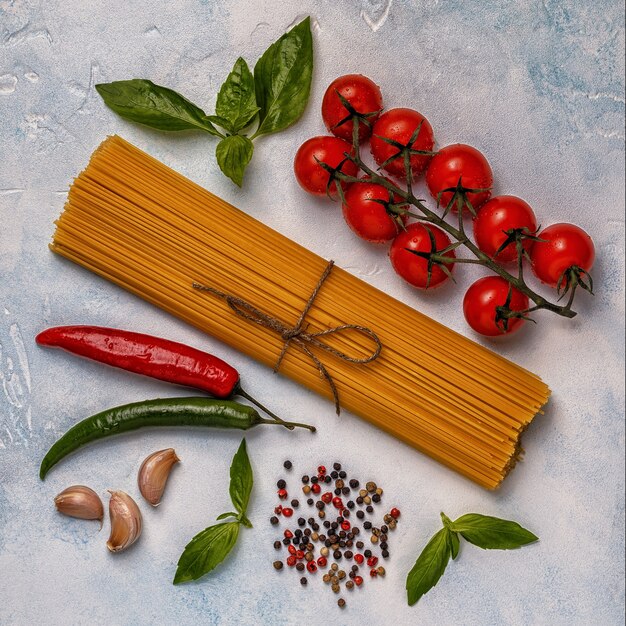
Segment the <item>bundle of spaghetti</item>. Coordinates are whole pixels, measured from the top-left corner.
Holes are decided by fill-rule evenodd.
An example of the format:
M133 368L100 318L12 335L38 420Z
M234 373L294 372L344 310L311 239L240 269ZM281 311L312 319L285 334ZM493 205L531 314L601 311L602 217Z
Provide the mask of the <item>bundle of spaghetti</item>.
M72 186L51 245L53 250L269 366L273 366L286 341L279 334L237 316L221 298L195 290L191 284L199 282L240 297L288 325L295 324L328 262L225 202L115 135L103 142ZM353 364L326 352L317 353L336 385L342 406L488 489L496 488L520 457L520 435L548 399L550 390L537 376L412 309L336 266L321 287L306 317L307 332L316 332L344 324L356 324L374 330L384 346L378 359L366 364ZM295 345L287 349L279 371L324 396L331 397L330 387L311 358ZM324 342L338 350L363 359L372 352L371 340L351 329L325 336Z

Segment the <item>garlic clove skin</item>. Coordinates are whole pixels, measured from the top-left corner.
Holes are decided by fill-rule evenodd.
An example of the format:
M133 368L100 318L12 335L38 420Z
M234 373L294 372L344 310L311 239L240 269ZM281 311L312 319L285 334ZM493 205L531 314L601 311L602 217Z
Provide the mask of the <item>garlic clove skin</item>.
M62 514L76 518L90 520L98 520L102 523L104 512L102 501L96 492L84 485L73 485L60 492L54 499L55 505L58 511Z
M110 536L107 542L108 549L112 552L119 552L124 550L131 546L139 537L142 531L142 516L138 506L134 500L127 494L121 491L110 491L111 497L109 503L109 512L111 524Z
M180 461L173 448L169 448L152 453L144 460L139 471L138 478L138 484L140 492L147 502L154 506L159 506L172 466Z

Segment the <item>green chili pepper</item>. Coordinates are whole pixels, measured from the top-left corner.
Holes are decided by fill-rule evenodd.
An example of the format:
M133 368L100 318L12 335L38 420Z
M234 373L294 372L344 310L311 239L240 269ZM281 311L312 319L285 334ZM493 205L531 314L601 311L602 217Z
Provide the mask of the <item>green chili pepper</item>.
M246 430L260 424L274 424L283 426L284 423L261 417L254 408L233 401L212 399L201 397L185 397L179 398L158 399L128 404L112 408L86 418L74 426L53 445L42 460L39 477L43 480L49 470L63 458L80 447L95 440L145 427L166 426L197 426L219 428L233 428ZM289 426L306 428L314 432L315 428L308 425L288 421Z

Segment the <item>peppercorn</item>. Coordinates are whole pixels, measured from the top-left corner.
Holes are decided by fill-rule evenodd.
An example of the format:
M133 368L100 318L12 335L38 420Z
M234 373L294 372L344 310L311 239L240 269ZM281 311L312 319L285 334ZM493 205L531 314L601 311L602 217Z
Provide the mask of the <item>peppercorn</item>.
M274 561L273 564L274 569L279 570L281 570L283 567L283 562L278 560L276 561Z
M356 504L361 505L363 504L363 497L359 496L356 499Z
M318 474L326 474L326 467L322 465L320 465L317 470L318 472Z
M322 543L323 542L326 540L326 535L322 534L319 535L319 539Z
M317 571L317 567L316 563L312 560L308 562L306 567L307 571L311 573L315 573Z
M400 516L400 512L397 508L393 508L392 510L391 508L390 515L395 519L396 519Z
M286 482L284 479L280 479L277 481L277 485L278 489L284 489L286 486Z
M338 472L336 471L332 471L330 474L331 478L333 479L337 479L338 477Z
M335 583L334 582L331 586L332 591L335 593L339 593L340 589L340 588L339 584Z
M331 578L330 574L327 573L323 575L322 579L324 583L329 583Z
M284 538L282 541L283 544L287 546L290 546L291 542L291 539L287 538Z
M382 533L387 533L388 531L388 526L383 524L380 529Z
M338 462L334 462L333 465L333 469L338 471L341 470L342 467L340 463Z
M310 537L310 536L312 533L311 529L307 528L303 530L305 537Z
M302 483L305 484L309 483L310 478L309 477L308 475L303 475L301 481L302 479Z
M301 537L302 535L303 534L301 529L300 528L296 528L298 529L295 529L294 534L297 538Z
M350 580L345 583L345 585L346 589L351 590L354 588L354 582L351 580Z
M359 492L359 496L363 498L364 497L368 495L368 491L365 489L361 489Z
M277 550L281 549L282 545L281 541L278 540L274 542L274 548Z
M309 562L313 560L314 556L312 552L306 552L305 557L306 561Z
M358 586L362 585L363 581L363 578L360 576L355 576L354 581L354 583Z
M377 572L379 576L384 577L386 573L386 571L384 567L383 566L379 566L377 569Z
M335 496L337 496L341 495L342 491L341 489L337 488L335 488L333 492Z
M388 558L389 556L389 551L385 549L383 549L381 553L383 558Z
M339 531L338 536L342 539L346 539L344 538L348 535L347 534L345 530L340 530L342 531Z
M338 549L334 551L333 556L336 560L340 560L342 558L342 554L340 550L338 550Z
M285 460L283 464L283 467L288 470L290 470L292 467L292 462L289 460Z
M340 608L344 608L346 604L346 602L343 598L339 598L337 602L337 603Z
M320 485L316 483L311 487L311 491L315 494L319 494L321 490L321 489Z
M317 476L311 476L310 480L312 484L317 484L319 479L318 478Z
M378 558L374 556L372 556L368 558L367 563L368 567L375 567L378 562Z
M338 509L343 508L343 502L341 498L337 497L336 497L332 499L332 501L333 505Z
M374 527L373 529L372 527L372 534L378 537L381 533L380 529Z
M325 567L327 564L327 560L324 556L320 556L317 560L317 565L320 567Z
M283 508L282 514L286 517L291 517L293 514L293 509L289 508Z
M312 540L317 542L319 538L319 536L317 532L313 532L311 535L311 538Z
M299 526L303 527L306 523L305 519L301 517L299 517L297 522Z
M361 510L358 510L356 513L356 515L358 519L362 519L365 517L365 513Z
M382 542L386 542L388 538L388 537L385 533L381 533L379 536L379 540Z
M371 500L370 496L365 496L363 499L364 504L369 505L371 504Z
M355 536L360 534L360 529L357 527L353 527L351 530L353 535Z
M309 485L304 485L302 488L302 492L306 495L308 495L311 491L311 487L307 486Z
M339 570L337 574L337 575L340 581L341 580L345 579L346 575L345 571L343 570Z
M297 550L295 555L298 560L302 560L304 557L304 552L301 548L300 550Z
M311 552L314 550L314 546L313 544L309 542L306 546L306 549Z
M364 560L364 555L362 554L358 554L358 553L354 555L354 559L358 564L362 564ZM365 551L368 552L370 551ZM370 554L371 556L371 551Z
M325 515L325 511L321 510L318 512L318 516L320 519L324 519Z
M299 506L299 501L297 499L293 499L292 501L291 499L291 506L294 508L298 508Z
M366 488L367 492L372 493L376 491L377 485L372 481L370 481L366 483Z
M338 565L337 563L333 563L331 566L331 570L336 572L338 569Z
M321 510L325 508L325 503L321 500L320 500L316 502L315 505L317 509Z
M372 535L370 539L373 544L374 544L378 543L379 539L378 536L374 535Z
M345 495L349 495L350 493L350 488L348 487L343 487L341 490L342 494Z
M371 529L372 527L372 525L370 521L366 521L363 523L363 527L367 530Z
M379 503L381 501L381 497L377 494L375 492L372 497L372 501L375 503Z
M292 538L294 536L292 532L288 529L287 528L284 532L284 537L288 538Z
M300 562L298 562L295 567L297 571L302 572L304 571L305 567L304 563Z
M388 549L388 545L387 542L383 541L381 541L380 546L381 550L386 550Z
M324 482L327 484L331 483L332 480L330 476L327 476L324 478Z
M324 547L320 549L320 553L323 557L327 557L329 553L329 551L328 547Z
M378 573L376 569L371 569L370 571L370 575L372 578L376 577Z
M397 527L397 522L393 517L389 523L389 528L393 530Z
M364 547L364 543L361 541L357 541L356 544L356 548L358 549L362 549Z
M367 549L368 550L365 550L363 554L365 558L368 558L372 556L372 554L371 550Z
M335 486L336 488L341 489L344 487L344 481L340 479L338 479L337 481L336 479Z
M343 556L348 560L352 559L353 557L353 552L349 550L346 550Z
M392 516L388 514L385 514L383 520L384 518L384 522L389 524L394 518L392 518Z
M323 522L324 527L328 529L329 528L331 527L331 522L327 520Z
M375 491L375 494L379 496L381 496L383 495L383 491L382 488L378 487L377 487Z
M274 516L273 515L270 519L270 523L273 525L275 525L279 523L278 517Z
M349 528L350 530L351 525L349 521L345 520L345 521L341 523L341 528L345 531L347 531Z
M354 509L355 505L355 502L351 500L350 500L346 503L346 507L351 510Z
M311 506L314 504L314 499L310 498L307 499L307 503L310 507Z
M307 582L307 578L306 577L302 577L300 580L301 585L306 586Z
M351 548L353 545L353 541L351 540L347 540L346 543L346 547Z
M372 506L370 505L369 504L366 508L366 512L369 513L373 513L374 510Z
M346 478L347 477L347 473L344 471L340 471L339 473L339 477L342 479Z
M349 482L350 487L353 489L357 488L359 485L359 481L355 479L351 479Z

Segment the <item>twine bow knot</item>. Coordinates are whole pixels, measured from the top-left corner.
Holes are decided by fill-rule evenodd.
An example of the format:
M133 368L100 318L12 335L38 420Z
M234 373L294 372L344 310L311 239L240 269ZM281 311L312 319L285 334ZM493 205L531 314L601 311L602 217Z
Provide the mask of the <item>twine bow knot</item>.
M339 397L337 389L333 379L321 361L311 350L310 345L323 350L345 361L357 364L363 364L368 363L378 358L382 349L382 344L376 333L369 328L354 324L344 324L321 331L311 333L307 332L308 325L303 322L324 282L331 272L335 262L330 261L326 267L294 326L290 326L278 319L271 316L240 297L225 293L215 288L194 282L192 287L198 290L209 292L226 301L235 314L251 322L274 331L285 341L274 367L274 373L278 370L289 347L292 343L297 345L316 365L322 377L328 382L332 392L337 414L340 413ZM356 330L369 337L375 343L375 348L370 355L360 358L351 356L323 342L318 338L341 332L348 329Z

